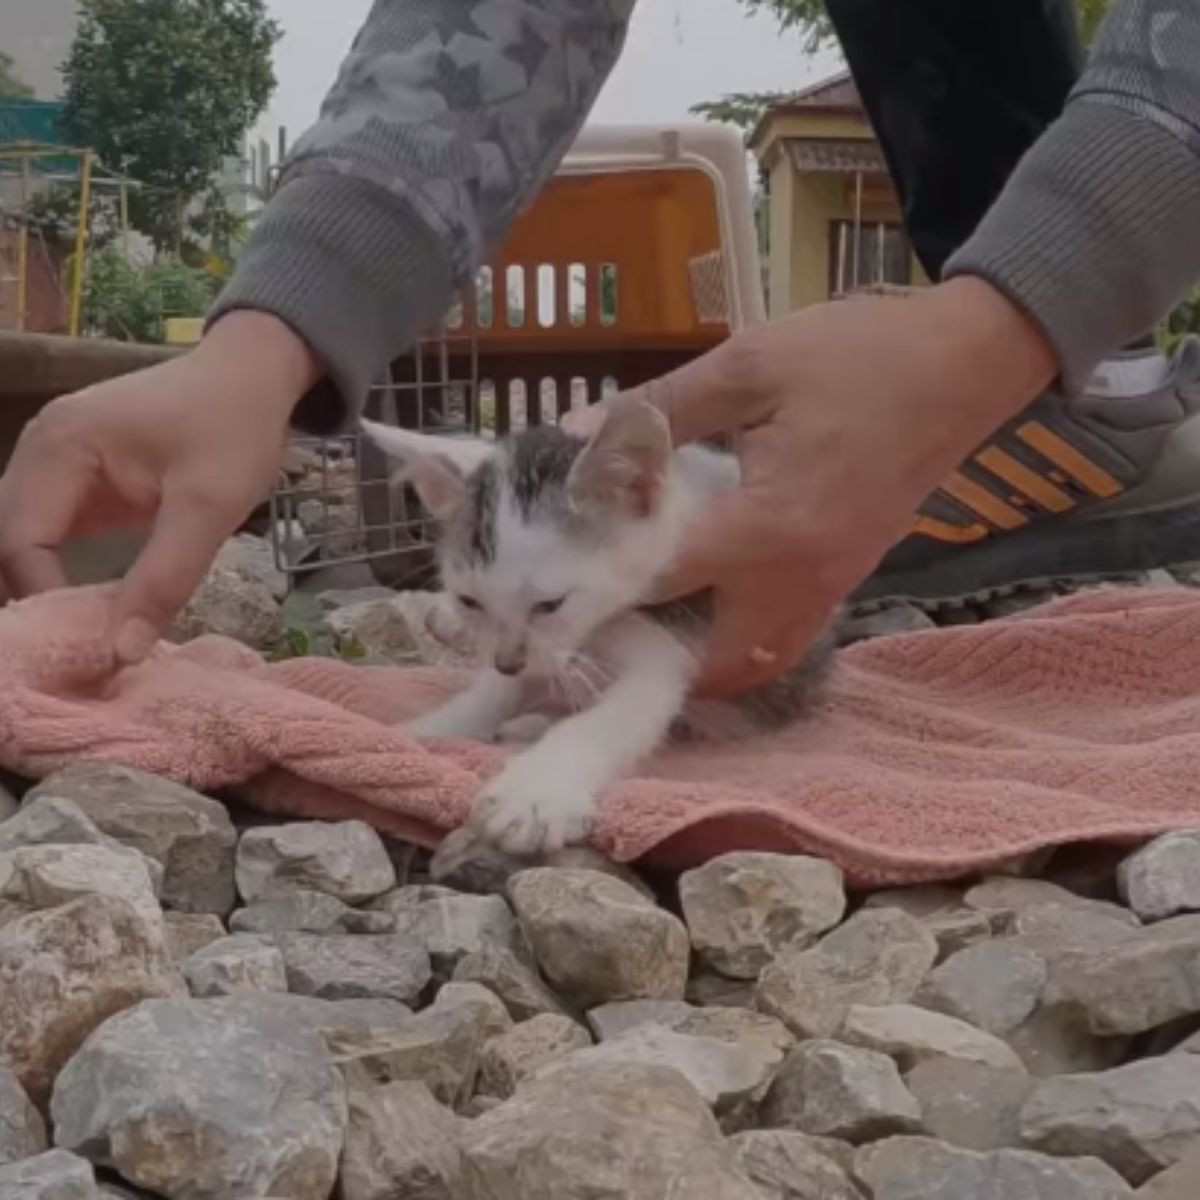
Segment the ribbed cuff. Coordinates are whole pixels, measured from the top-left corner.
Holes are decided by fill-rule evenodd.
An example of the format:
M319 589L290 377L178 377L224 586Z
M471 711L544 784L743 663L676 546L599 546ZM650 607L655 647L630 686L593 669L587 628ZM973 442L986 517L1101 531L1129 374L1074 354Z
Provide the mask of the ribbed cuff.
M986 279L1026 310L1040 326L1057 353L1063 386L1071 392L1082 388L1100 359L1152 328L1200 278L1200 158L1179 139L1153 121L1108 102L1077 100L1033 147L973 236L948 261L943 278L972 274Z
M328 369L329 378L306 395L296 410L294 423L305 432L322 435L334 433L360 412L369 389L393 358L412 345L422 329L438 321L451 305L453 286L448 254L438 238L403 199L374 184L339 174L301 176L286 183L267 207L209 317L209 325L230 311L248 309L270 312L291 326L311 347Z

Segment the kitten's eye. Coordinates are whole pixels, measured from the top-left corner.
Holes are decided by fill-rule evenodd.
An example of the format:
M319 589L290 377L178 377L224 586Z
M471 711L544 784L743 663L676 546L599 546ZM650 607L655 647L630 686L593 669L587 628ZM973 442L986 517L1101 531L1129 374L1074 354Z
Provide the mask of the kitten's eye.
M456 598L459 604L464 608L473 611L479 611L482 607L478 601L473 597L465 594L459 594Z
M550 615L558 611L562 606L567 597L563 596L557 598L543 601L536 603L532 606L532 612L536 615Z

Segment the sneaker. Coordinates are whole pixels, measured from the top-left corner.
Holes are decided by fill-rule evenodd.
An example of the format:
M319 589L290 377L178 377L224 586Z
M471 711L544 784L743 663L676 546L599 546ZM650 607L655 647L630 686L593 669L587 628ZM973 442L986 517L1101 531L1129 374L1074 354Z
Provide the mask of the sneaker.
M1103 364L1078 398L1048 393L1011 421L977 451L923 505L908 536L895 546L853 599L860 613L903 599L928 611L1010 595L1015 591L1120 579L1165 566L1200 561L1200 338L1186 338L1171 362L1156 352L1128 353Z

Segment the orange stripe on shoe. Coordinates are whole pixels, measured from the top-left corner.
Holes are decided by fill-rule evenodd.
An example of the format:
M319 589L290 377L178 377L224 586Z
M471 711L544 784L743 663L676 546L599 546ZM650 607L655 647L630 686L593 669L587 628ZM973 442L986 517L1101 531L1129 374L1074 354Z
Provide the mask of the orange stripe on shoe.
M1049 512L1062 513L1071 510L1075 505L1071 497L1000 448L989 446L977 454L976 461L993 475L1015 488Z
M1028 524L1028 518L1018 510L983 487L960 473L956 472L942 484L940 490L969 509L992 525L1002 530L1012 530Z
M965 526L960 526L931 517L921 515L916 518L911 532L928 536L940 541L958 544L969 544L980 541L988 536L990 531L986 526L976 523Z
M1115 477L1091 461L1078 450L1039 422L1028 422L1016 430L1016 436L1099 498L1106 499L1120 494L1125 488Z

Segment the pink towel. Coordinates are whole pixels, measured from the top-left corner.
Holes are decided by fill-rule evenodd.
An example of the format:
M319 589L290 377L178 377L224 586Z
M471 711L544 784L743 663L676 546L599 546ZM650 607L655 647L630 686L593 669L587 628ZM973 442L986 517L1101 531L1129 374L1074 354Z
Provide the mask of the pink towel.
M597 847L614 858L680 869L727 850L752 848L819 854L841 865L852 883L867 886L955 877L1043 847L1083 840L1133 842L1172 828L1200 827L1200 592L1102 590L1055 602L1018 618L868 642L842 652L822 711L791 730L733 745L672 748L607 797L595 834ZM181 648L162 646L147 664L114 675L96 635L105 613L105 592L82 588L0 609L0 764L36 778L77 759L118 761L206 790L231 787L260 809L307 818L361 816L382 830L428 845L465 819L481 778L495 770L504 750L473 743L418 744L393 724L434 704L462 680L444 670L372 668L313 658L270 664L232 641L206 637Z

